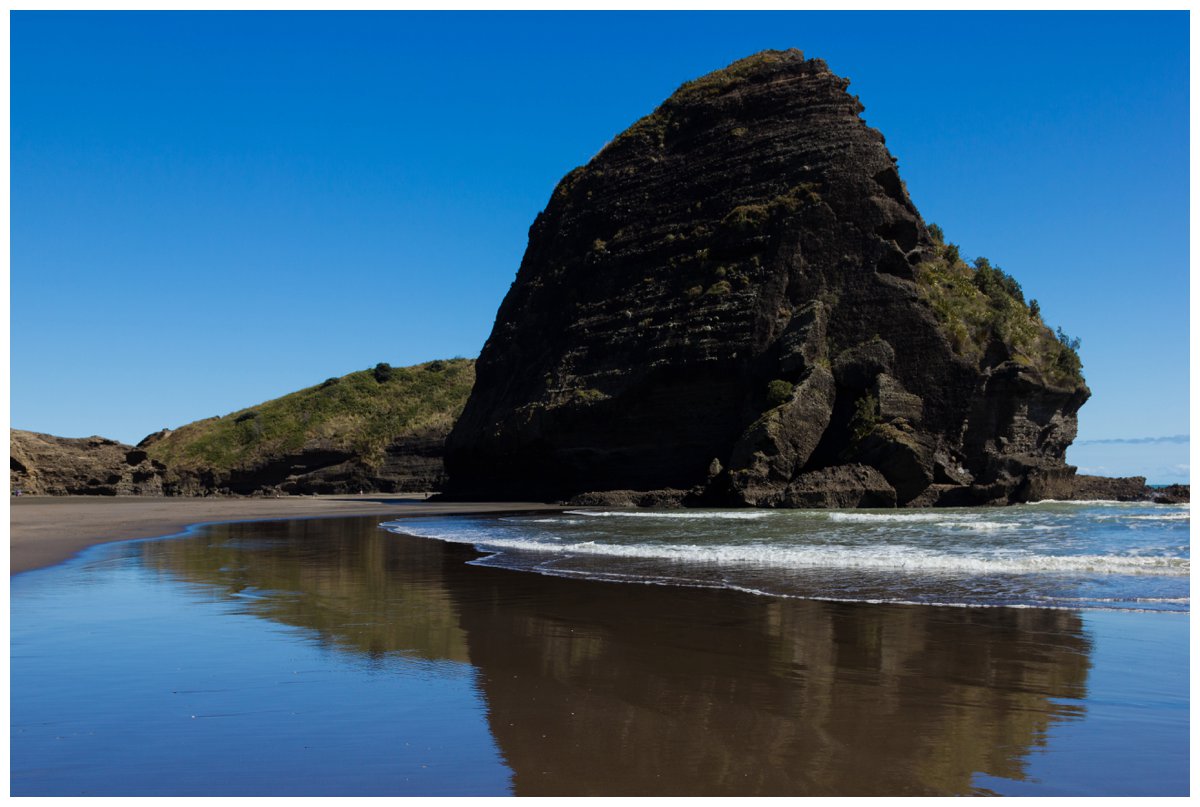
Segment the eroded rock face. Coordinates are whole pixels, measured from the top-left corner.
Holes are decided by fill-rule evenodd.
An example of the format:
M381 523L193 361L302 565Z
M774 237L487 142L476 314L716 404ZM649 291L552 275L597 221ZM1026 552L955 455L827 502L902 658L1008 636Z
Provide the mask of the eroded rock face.
M163 488L166 495L199 496L215 494L234 495L286 495L424 492L441 489L445 481L443 454L446 431L437 429L396 438L385 448L382 462L377 465L368 464L358 453L315 441L296 451L273 456L261 462L224 471L168 467L164 474Z
M18 491L30 495L163 495L163 477L165 466L150 459L144 450L102 437L66 438L14 429L10 431L10 485L13 493Z
M530 231L527 252L477 364L477 384L446 446L451 495L496 498L567 498L591 491L687 490L687 503L770 506L905 504L960 498L975 503L1016 501L1030 494L1029 476L1072 473L1062 460L1076 429L1076 412L1090 394L1080 378L1053 379L999 336L975 353L962 347L921 290L923 262L936 259L939 247L911 202L882 136L858 117L863 107L824 63L791 51L758 54L689 84L562 180Z

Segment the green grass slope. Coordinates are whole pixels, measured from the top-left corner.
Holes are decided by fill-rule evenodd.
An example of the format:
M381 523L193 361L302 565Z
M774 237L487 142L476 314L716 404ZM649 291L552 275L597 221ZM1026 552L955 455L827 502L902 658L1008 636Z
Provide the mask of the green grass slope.
M385 447L399 437L438 431L448 432L461 411L474 383L474 361L462 358L434 361L406 368L393 368L383 363L370 370L355 372L231 414L187 424L159 438L148 438L142 445L151 457L177 471L210 470L220 473L252 466L313 446L354 452L368 467L381 463Z
M1010 351L1012 359L1039 372L1046 381L1060 386L1073 387L1083 384L1082 365L1078 351L1080 344L1062 331L1051 332L1043 320L1038 301L1025 299L1021 286L1014 278L981 256L970 265L960 257L958 245L945 242L941 229L933 224L929 228L936 244L936 257L917 266L918 288L943 325L955 351L974 361L982 359L989 341L998 338Z

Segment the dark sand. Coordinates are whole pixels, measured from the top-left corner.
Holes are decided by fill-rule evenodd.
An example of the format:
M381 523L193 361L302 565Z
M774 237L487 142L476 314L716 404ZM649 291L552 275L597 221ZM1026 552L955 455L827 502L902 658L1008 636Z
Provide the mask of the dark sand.
M790 600L731 591L563 579L473 564L473 548L385 532L376 516L218 524L172 540L132 542L92 550L77 561L14 579L12 788L15 795L817 795L1184 795L1188 790L1187 616L1010 608L947 608ZM442 506L299 502L102 502L24 504L13 509L19 519L77 513L76 524L109 508L108 529L170 530L188 521L222 518L329 512L326 505L388 514L432 512Z
M544 503L428 503L423 495L375 494L360 496L296 496L273 499L239 498L80 497L17 497L11 499L10 525L10 575L57 564L93 545L115 541L172 535L193 524L239 521L368 515L396 518L401 517L561 509Z

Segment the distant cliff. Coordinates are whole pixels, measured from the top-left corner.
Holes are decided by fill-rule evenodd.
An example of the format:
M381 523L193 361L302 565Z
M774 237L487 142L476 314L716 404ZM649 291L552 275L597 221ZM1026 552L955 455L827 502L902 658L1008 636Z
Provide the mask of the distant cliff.
M162 495L165 466L150 459L146 451L102 437L69 438L13 429L10 433L10 484L12 491L32 495Z
M403 368L384 365L343 376L253 407L151 434L135 447L100 437L71 439L11 430L11 489L33 495L238 495L425 491L441 489L445 479L443 453L445 438L468 396L474 377L472 360L452 359Z
M262 493L335 493L424 491L440 489L444 482L443 449L445 438L465 401L474 380L472 360L452 358L399 369L382 364L371 370L352 373L262 404L148 436L138 446L165 466L164 489L168 495L192 495L214 492L239 494Z
M687 84L561 181L530 229L528 248L477 364L477 383L447 444L447 464L453 496L769 506L870 506L1007 503L1039 498L1069 486L1074 469L1063 461L1076 432L1076 413L1089 396L1073 341L1050 331L1013 278L984 260L970 266L915 209L882 135L860 119L863 107L825 63L793 51L766 51Z

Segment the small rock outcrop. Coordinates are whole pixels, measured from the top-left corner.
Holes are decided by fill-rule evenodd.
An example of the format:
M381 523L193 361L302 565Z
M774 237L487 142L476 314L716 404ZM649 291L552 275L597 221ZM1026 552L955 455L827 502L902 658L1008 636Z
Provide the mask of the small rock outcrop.
M31 495L162 495L165 466L154 460L142 449L103 437L69 438L13 429L10 433L10 492Z
M1146 478L1141 476L1125 477L1107 477L1078 474L1062 474L1051 477L1036 478L1031 481L1030 500L1097 501L1154 502L1164 504L1178 504L1190 501L1190 486L1181 484L1162 486L1150 486L1146 484Z
M446 445L451 497L632 501L652 490L685 504L780 507L993 504L1029 500L1045 482L1073 475L1063 456L1076 433L1076 413L1089 396L1073 343L1050 332L1013 278L982 259L969 266L917 212L881 134L861 120L862 105L825 63L793 51L767 51L689 83L562 180L530 229L527 252L478 361L476 385Z

